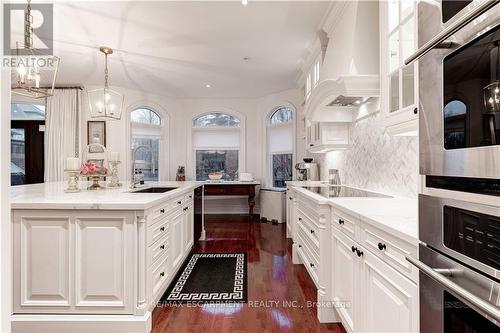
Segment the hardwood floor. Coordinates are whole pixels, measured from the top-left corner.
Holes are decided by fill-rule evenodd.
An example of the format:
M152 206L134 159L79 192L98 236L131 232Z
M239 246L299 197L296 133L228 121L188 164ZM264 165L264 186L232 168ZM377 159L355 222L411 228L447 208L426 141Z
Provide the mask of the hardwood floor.
M285 224L274 225L270 223L262 224L255 217L252 223L249 217L212 215L205 217L206 241L196 244L192 252L246 252L248 256L248 304L240 304L192 306L168 306L156 309L153 314L153 333L180 332L226 332L230 333L283 332L346 332L341 324L319 324L316 315L316 309L307 302L316 302L316 289L303 265L293 265L291 258L291 241L285 238Z

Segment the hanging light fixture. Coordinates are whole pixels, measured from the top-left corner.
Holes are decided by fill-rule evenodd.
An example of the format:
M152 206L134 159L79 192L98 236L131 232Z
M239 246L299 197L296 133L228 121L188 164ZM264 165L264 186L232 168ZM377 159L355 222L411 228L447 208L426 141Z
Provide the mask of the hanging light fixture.
M43 98L52 96L60 60L58 57L51 55L46 55L33 47L33 29L32 27L33 17L31 13L31 1L28 0L26 9L24 13L24 44L16 41L16 54L15 61L16 65L11 72L11 80L12 84L11 89L12 93L28 97L37 98Z
M491 83L483 88L485 109L486 109L486 113L500 113L500 41L498 40L493 43L496 47L497 56L496 71L495 76L496 74L496 79Z
M109 82L108 62L107 60L109 55L113 53L112 49L108 47L100 47L100 52L104 53L105 57L104 84L103 88L88 91L88 97L91 116L93 118L108 119L114 119L119 120L121 117L124 96L116 91L109 88Z

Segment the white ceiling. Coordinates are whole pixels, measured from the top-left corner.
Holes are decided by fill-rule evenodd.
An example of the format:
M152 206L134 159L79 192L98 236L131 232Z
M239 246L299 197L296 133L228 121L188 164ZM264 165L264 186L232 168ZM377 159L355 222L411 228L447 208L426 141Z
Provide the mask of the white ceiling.
M314 40L317 29L330 2L311 1L301 2L254 2L250 0L249 6L243 6L240 1L224 2L145 2L141 1L97 2L57 2L54 6L54 27L55 53L62 58L57 83L61 85L75 84L100 85L103 80L103 56L98 50L98 46L105 45L114 48L115 52L109 59L111 85L120 86L175 97L199 97L216 98L256 97L296 87L294 81L300 61L309 44ZM242 57L250 57L250 61L244 61Z

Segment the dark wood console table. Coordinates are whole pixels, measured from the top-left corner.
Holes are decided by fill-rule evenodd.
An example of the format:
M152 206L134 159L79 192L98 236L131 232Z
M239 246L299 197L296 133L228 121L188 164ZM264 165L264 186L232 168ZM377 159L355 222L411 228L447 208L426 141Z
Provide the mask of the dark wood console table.
M255 200L256 186L260 185L260 182L256 181L251 182L231 181L226 181L224 182L206 182L204 185L204 194L207 196L248 196L249 215L253 217L253 213L255 204Z

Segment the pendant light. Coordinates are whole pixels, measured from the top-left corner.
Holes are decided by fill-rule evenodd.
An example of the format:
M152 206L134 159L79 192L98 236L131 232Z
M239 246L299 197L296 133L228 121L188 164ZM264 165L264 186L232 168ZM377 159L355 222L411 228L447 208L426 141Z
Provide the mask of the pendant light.
M124 99L123 95L109 88L108 55L113 54L113 50L109 47L104 47L104 46L99 49L105 56L104 84L103 88L88 91L88 96L91 118L108 119L120 120L121 116Z
M496 53L497 51L496 58L496 80L491 83L483 88L485 109L486 109L486 113L500 113L500 41L498 40L493 43L496 47Z
M58 57L51 55L46 55L33 47L33 29L32 27L33 17L31 13L31 1L28 0L26 9L24 13L24 44L16 41L16 55L15 59L16 67L11 72L11 80L12 84L11 89L12 93L15 94L33 98L43 98L52 96L55 83L60 60Z

